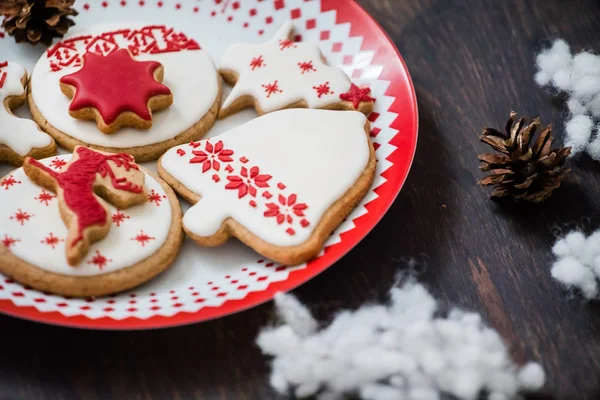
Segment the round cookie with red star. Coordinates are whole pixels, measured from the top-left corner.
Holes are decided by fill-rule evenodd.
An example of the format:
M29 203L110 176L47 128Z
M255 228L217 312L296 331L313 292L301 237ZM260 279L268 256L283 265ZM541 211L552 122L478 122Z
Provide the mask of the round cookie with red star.
M106 295L130 289L151 279L169 267L177 256L183 240L181 211L178 200L171 188L161 179L150 174L137 165L133 157L124 153L109 153L78 146L72 154L37 160L26 156L23 167L0 179L0 201L3 205L0 214L0 272L25 285L42 291L76 297L92 297Z
M28 101L35 121L63 147L72 150L78 145L87 146L105 152L123 152L133 155L139 163L156 159L169 148L201 138L213 125L219 110L221 95L221 79L208 53L202 49L199 43L185 33L167 25L133 24L106 24L79 30L44 52L33 70L29 87Z

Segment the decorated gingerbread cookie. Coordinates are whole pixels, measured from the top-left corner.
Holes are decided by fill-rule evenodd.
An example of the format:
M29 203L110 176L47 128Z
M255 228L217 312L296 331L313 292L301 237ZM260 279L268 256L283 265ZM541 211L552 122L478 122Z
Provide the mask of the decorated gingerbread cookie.
M70 151L78 144L109 152L125 152L134 156L138 162L149 161L157 158L170 147L198 139L212 127L220 105L221 80L209 55L197 42L185 33L165 25L110 24L96 26L79 31L51 47L43 54L33 70L28 98L33 117L39 125Z
M342 70L327 65L317 44L292 41L293 24L287 21L270 41L259 45L235 45L228 49L220 64L220 72L223 77L233 88L220 110L219 117L223 118L235 113L246 107L254 107L260 115L286 108L310 108L344 110L357 110L367 114L372 111L375 99L371 96L370 89L354 85Z
M162 156L158 165L159 174L184 198L195 205L184 215L183 224L185 232L199 244L205 246L218 246L234 236L266 257L283 264L293 265L307 261L319 253L330 234L353 209L368 191L374 178L376 161L373 147L368 137L369 123L362 113L321 110L289 109L267 114L212 139L194 142L171 149Z
M164 76L164 68L160 63L153 61L136 61L131 55L127 49L119 49L112 53L105 55L88 52L83 55L81 69L60 79L60 86L63 93L73 99L69 108L69 114L75 118L94 120L102 132L108 134L113 133L123 127L128 126L139 129L149 129L152 125L152 111L159 111L165 109L173 103L173 96L169 88L160 83Z
M76 147L73 155L50 158L39 161L27 157L23 166L0 180L0 201L3 206L0 214L0 272L36 289L71 296L100 296L132 288L152 278L168 267L175 260L182 242L181 212L177 198L165 182L144 172L134 161L130 155L105 153L83 147Z
M56 150L55 142L50 136L39 130L37 124L30 120L17 117L11 111L23 105L26 97L26 87L28 75L24 67L14 62L0 62L0 100L3 104L0 108L0 161L5 161L17 165L22 165L24 157L44 158L55 154Z

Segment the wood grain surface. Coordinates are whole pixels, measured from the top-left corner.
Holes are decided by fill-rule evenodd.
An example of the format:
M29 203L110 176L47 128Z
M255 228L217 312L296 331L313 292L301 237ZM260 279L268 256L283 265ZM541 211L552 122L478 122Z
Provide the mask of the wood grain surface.
M487 150L477 139L483 125L503 126L510 110L542 118L545 123L554 123L559 138L563 129L563 102L534 84L534 53L554 37L564 37L575 50L590 49L600 52L600 2L594 0L362 0L358 1L382 24L398 46L411 72L419 99L420 135L415 162L406 185L388 214L367 238L335 266L294 292L324 320L343 307L355 307L364 302L382 299L398 271L413 269L444 305L458 305L480 312L505 337L518 363L530 359L543 363L548 375L544 395L535 398L588 400L600 398L600 307L565 291L551 279L549 269L553 259L549 249L557 236L578 225L588 231L600 227L600 165L586 158L576 160L566 184L545 205L533 206L488 201L488 191L474 184L480 176L476 155ZM268 384L269 366L254 343L258 330L272 319L272 304L268 304L221 320L175 329L140 332L100 332L58 328L0 316L0 399L278 399Z

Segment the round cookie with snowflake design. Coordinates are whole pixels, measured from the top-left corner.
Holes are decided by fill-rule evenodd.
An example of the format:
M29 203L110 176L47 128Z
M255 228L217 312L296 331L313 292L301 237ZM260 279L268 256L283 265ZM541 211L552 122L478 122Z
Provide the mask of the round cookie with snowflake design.
M61 156L40 160L26 158L23 166L0 180L0 201L3 205L0 218L0 272L24 284L39 290L68 296L89 297L111 294L132 288L152 278L170 266L178 254L183 238L181 226L181 210L176 196L166 183L142 170L130 155L123 153L107 153L83 147L76 147L72 156Z
M37 124L30 120L17 117L11 111L23 105L26 99L26 87L28 76L26 69L17 63L10 61L0 62L0 100L2 104L0 108L0 161L5 161L15 165L22 165L24 157L43 158L56 154L56 145L53 139L38 128Z
M376 161L374 149L368 135L369 123L362 113L324 110L290 109L271 113L253 120L215 138L195 142L170 149L159 159L158 170L160 175L184 198L195 205L184 214L183 227L187 234L201 246L219 246L233 236L266 257L286 265L300 264L316 256L333 230L347 217L369 190L375 175Z
M219 70L225 81L233 86L232 90L225 100L219 113L219 118L224 118L248 107L254 107L260 115L286 108L307 108L341 110L354 110L369 114L373 109L375 99L371 95L370 89L353 84L342 69L327 65L317 44L292 41L293 26L292 22L286 22L273 38L265 43L257 45L245 44L237 44L228 49L221 62Z
M130 153L139 162L154 160L170 147L201 138L213 125L219 109L221 92L221 79L208 53L193 39L184 33L165 25L119 24L96 25L76 32L43 53L32 73L28 99L34 120L62 146L70 150L81 144L101 151Z

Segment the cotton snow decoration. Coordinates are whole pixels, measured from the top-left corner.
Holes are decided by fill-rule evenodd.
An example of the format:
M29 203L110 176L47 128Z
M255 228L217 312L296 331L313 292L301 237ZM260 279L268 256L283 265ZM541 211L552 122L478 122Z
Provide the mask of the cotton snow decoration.
M567 104L570 114L565 125L565 146L571 146L574 154L586 151L593 159L600 160L600 55L596 55L589 52L581 52L573 56L567 43L563 40L556 40L551 47L538 54L536 62L538 71L535 76L536 82L541 86L551 85L559 91L567 93L569 97Z
M600 277L600 229L591 235L586 237L582 232L574 231L557 241L552 250L557 259L552 267L551 272L553 277L568 287L578 288L584 296L589 299L597 298L599 293L598 280Z
M484 391L490 400L505 400L519 398L519 393L539 390L546 379L540 364L530 363L520 368L511 361L505 344L497 332L484 324L478 314L455 309L445 317L439 315L436 301L423 286L412 280L403 285L391 289L389 305L366 305L355 311L343 311L336 316L330 325L321 329L306 307L291 295L279 294L274 298L282 326L265 328L258 337L257 343L265 354L273 357L270 384L279 392L301 398L315 395L318 400L342 400L346 395L357 396L364 400L439 400L449 395L458 399L475 400Z

